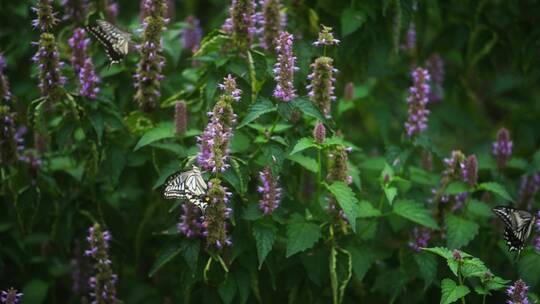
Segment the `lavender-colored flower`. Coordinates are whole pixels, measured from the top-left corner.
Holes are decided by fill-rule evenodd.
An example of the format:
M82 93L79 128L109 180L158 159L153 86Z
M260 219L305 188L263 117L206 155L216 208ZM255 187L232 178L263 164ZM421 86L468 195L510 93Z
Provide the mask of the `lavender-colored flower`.
M351 185L352 182L352 177L348 173L348 154L350 151L350 149L343 146L338 145L331 149L328 154L328 173L326 179L330 182L337 181L341 181Z
M165 0L145 0L143 7L145 17L141 31L143 32L141 44L136 47L140 54L140 60L137 67L137 71L134 76L136 92L135 99L143 110L147 112L153 111L156 108L160 95L161 82L164 78L162 70L165 64L165 60L161 53L162 49L161 40L161 35L168 20L164 19L164 13L166 9L166 5Z
M100 2L105 2L104 12L107 20L112 23L115 23L118 15L119 7L118 3L114 1L109 2L108 0L104 0Z
M536 215L536 223L535 221L536 231L537 235L534 240L534 247L537 252L540 253L540 211L538 211Z
M154 4L150 2L152 2L153 1L145 0L141 0L140 3L140 12L139 16L141 21L143 21L148 15L148 13L155 10ZM174 15L174 1L170 0L166 0L166 7L164 10L164 17L168 19L171 19Z
M463 174L463 181L467 182L470 186L474 186L477 184L478 178L478 164L477 159L475 155L471 155L467 157L466 164L464 165Z
M280 34L286 26L286 14L282 10L282 6L280 0L260 0L261 11L260 16L258 20L261 26L261 46L266 49L274 50L278 45L277 40Z
M309 99L322 111L326 118L331 118L331 102L336 100L334 93L335 88L334 85L335 81L334 74L338 72L333 66L333 62L332 58L323 56L316 59L314 63L311 64L312 72L307 78L312 82L307 86Z
M432 81L431 84L433 89L430 91L430 95L429 97L430 101L441 101L444 95L443 88L444 77L445 75L444 62L439 54L435 53L430 56L426 62L426 67L429 72Z
M223 83L218 84L218 87L224 92L224 96L230 96L233 100L237 102L240 101L242 92L237 86L236 79L230 74L228 74L228 76L224 78L224 79Z
M474 176L477 169L473 163L471 168L469 168L468 159L460 150L456 150L451 152L451 158L445 158L444 161L446 168L443 174L443 179L442 183L447 186L450 182L455 181L459 181L468 182L469 177L470 178L474 179ZM441 196L441 202L446 203L453 201L452 211L455 211L461 208L469 196L467 192L463 192L455 195L445 195Z
M259 207L265 216L273 213L275 209L279 207L281 199L282 190L279 186L278 182L279 178L274 178L270 167L265 167L264 170L259 173L259 177L262 185L258 187L258 192L262 194L262 198L259 202Z
M256 8L256 3L252 0L232 0L229 11L230 17L226 21L223 28L226 32L231 34L234 44L239 50L244 51L250 48L253 38L253 36L256 32L255 24L256 18L255 10Z
M180 220L179 224L177 226L178 231L188 238L192 238L199 237L202 233L202 228L203 226L201 218L201 213L200 208L190 203L186 203L181 206L183 211Z
M523 280L519 279L511 286L506 290L507 295L509 296L509 300L505 303L510 304L529 304L529 301L527 296L528 288L529 288Z
M534 201L534 198L540 185L540 173L534 173L523 177L521 183L519 191L519 200L520 204L529 210L533 209L531 208Z
M43 33L53 28L59 21L56 17L56 12L53 11L52 0L38 0L37 6L32 7L32 11L34 11L37 15L37 19L32 20L32 24L34 28L39 28Z
M175 108L175 126L176 134L178 135L184 135L187 129L187 106L185 102L184 101L180 101L176 103Z
M512 153L513 142L510 139L510 135L509 131L505 128L500 128L497 134L497 142L493 142L493 147L492 154L496 157L499 168L504 168Z
M320 144L321 144L325 141L326 135L326 130L324 124L321 122L317 122L313 131L313 136L316 142Z
M186 18L186 22L188 26L182 30L182 35L181 33L183 45L184 48L189 50L194 54L199 48L203 33L201 28L199 19L191 15Z
M18 149L18 141L16 135L15 118L15 114L11 112L8 106L0 105L0 164L5 165L12 163L17 159Z
M355 91L354 83L353 82L349 82L345 85L343 99L347 101L351 101L354 99Z
M340 40L334 38L332 31L332 27L330 27L322 25L321 31L320 31L318 36L318 40L313 43L313 45L318 46L324 45L322 46L338 45L340 42Z
M413 84L409 89L409 97L406 99L409 107L408 112L409 115L408 120L405 124L406 132L409 137L411 137L416 134L419 134L427 129L427 125L429 110L425 108L429 100L430 86L429 87L430 76L429 72L422 68L417 68L412 72Z
M90 295L94 301L93 303L101 303L114 304L118 303L116 295L116 291L117 275L113 273L111 266L112 262L109 258L109 243L111 236L107 230L103 231L99 224L95 224L94 226L89 228L89 236L86 238L91 248L85 251L85 255L92 258L94 263L94 275L89 280L89 286L91 291Z
M6 102L10 100L11 98L11 93L10 91L8 79L5 74L6 62L5 58L1 52L0 55L0 102L4 101Z
M1 291L0 296L0 302L4 304L19 304L23 294L18 292L19 291L15 289L12 287L4 291Z
M32 58L35 63L38 64L39 72L39 86L42 96L47 98L51 101L57 101L61 96L66 79L61 73L61 69L65 64L59 60L60 56L54 35L47 33L42 33L38 45L39 47L37 52Z
M209 180L208 186L209 188L207 194L210 200L209 205L206 210L203 225L204 230L202 235L206 238L208 246L212 246L217 249L221 249L226 246L231 246L232 242L228 234L226 221L230 216L232 211L228 206L229 200L232 193L228 192L227 188L221 185L221 181L217 178Z
M279 99L286 102L290 101L296 97L296 91L294 87L294 73L299 68L295 66L296 58L293 53L292 44L293 46L293 35L286 32L281 32L276 42L276 50L278 55L276 63L274 67L274 72L276 84L273 95Z
M93 64L91 58L86 58L83 67L80 71L79 75L80 87L80 92L81 96L88 98L93 100L97 98L97 94L98 94L100 90L98 86L99 81L100 81L95 72Z
M88 11L88 5L87 0L62 0L62 5L64 8L64 13L63 20L68 20L79 23L83 23L85 21Z
M86 35L86 31L81 28L76 28L73 33L73 37L69 38L68 43L71 48L72 57L71 58L71 64L74 69L76 74L80 73L80 71L83 66L85 61L88 56L88 47L90 43L90 39Z
M417 226L413 228L412 235L412 241L409 242L409 247L413 249L413 250L417 252L421 252L422 248L424 248L428 246L429 241L431 237L431 230L427 228L419 226Z
M416 29L415 24L411 22L409 25L406 35L404 44L401 47L402 50L407 51L412 51L416 49Z

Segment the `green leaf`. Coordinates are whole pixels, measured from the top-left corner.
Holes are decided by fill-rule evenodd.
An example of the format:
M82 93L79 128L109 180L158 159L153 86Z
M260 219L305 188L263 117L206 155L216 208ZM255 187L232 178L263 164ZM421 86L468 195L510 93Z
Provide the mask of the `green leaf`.
M330 277L332 293L333 303L337 304L342 302L344 293L352 274L352 259L351 255L348 251L341 249L337 249L333 246L331 249L329 261L330 273Z
M356 210L356 215L357 213L358 218L362 218L377 217L381 215L381 211L373 207L370 202L366 201L360 201Z
M57 156L59 157L54 157L50 159L49 164L49 168L53 171L63 171L70 175L76 180L80 182L83 176L85 168L85 161L78 162L71 158L66 156Z
M350 247L346 249L351 253L352 259L352 268L355 276L358 281L362 281L365 275L371 266L377 259L378 255L377 255L376 251L369 247L365 246L359 247Z
M236 281L234 277L230 274L218 287L218 292L220 296L223 301L223 303L228 304L232 302L234 298L237 291Z
M305 156L299 153L293 155L289 155L287 158L290 160L299 164L303 167L312 172L317 173L319 169L318 163L315 159Z
M321 236L321 228L316 224L304 221L301 217L295 217L292 222L289 223L287 227L287 240L286 257L289 257L299 252L301 252L314 246Z
M485 203L474 199L471 199L468 203L467 207L467 211L476 216L483 217L493 217L493 212L489 206Z
M489 191L498 195L504 199L508 201L513 201L513 200L506 190L504 186L498 183L494 182L486 182L478 185L477 189L480 190L484 190Z
M354 32L360 28L364 24L366 20L366 14L362 11L357 11L349 8L342 12L341 16L342 38Z
M159 256L154 263L149 273L149 277L151 277L160 269L182 252L182 246L178 244L169 247L164 250Z
M290 153L290 155L300 152L309 148L317 146L316 145L316 144L312 138L304 137L300 139L299 139L297 143L295 145L293 149Z
M395 187L384 187L383 189L386 197L388 201L390 206L392 205L393 201L397 195L397 188Z
M255 103L251 106L247 114L242 121L237 127L239 129L245 126L258 118L262 115L271 112L276 111L277 108L275 107L269 99L265 98L261 98Z
M436 258L432 255L428 254L425 252L421 252L414 255L414 258L420 272L421 277L424 279L426 288L433 283L436 278L437 274L437 262Z
M167 138L171 138L175 136L175 127L173 122L162 122L155 127L146 132L140 139L135 146L134 151L136 151L143 147L152 143L159 140Z
M466 183L458 181L454 181L447 186L444 192L445 195L456 195L461 193L468 192L468 186Z
M467 286L461 285L458 286L453 280L447 278L442 280L441 285L441 299L440 304L448 304L453 303L465 296L470 292L469 288Z
M528 285L534 287L539 283L540 279L540 254L532 253L524 256L519 259L518 266L519 274Z
M276 236L277 228L273 226L260 224L261 223L256 223L253 227L253 235L256 241L258 260L259 258L259 268L260 270L266 257L271 250L275 240Z
M326 120L321 113L315 106L312 102L306 99L302 98L298 98L290 102L296 108L302 112L307 115L315 118L320 121L325 122Z
M182 249L182 251L184 259L191 270L194 273L197 269L198 260L200 253L200 241L198 240L186 240L181 243Z
M439 229L438 225L429 212L422 204L409 200L399 200L394 204L393 209L394 213L409 220L419 224L435 230Z
M447 245L450 249L459 248L465 246L475 238L479 230L479 226L476 222L456 216L452 215L448 215L445 220L447 227Z
M356 211L358 210L358 201L350 187L346 184L344 182L338 181L329 186L327 186L328 190L332 193L337 200L341 208L344 212L348 220L353 231L356 231L356 219L358 215Z
M46 297L49 286L46 282L38 279L34 279L27 283L24 287L22 291L23 294L22 301L25 304L38 304L43 303Z

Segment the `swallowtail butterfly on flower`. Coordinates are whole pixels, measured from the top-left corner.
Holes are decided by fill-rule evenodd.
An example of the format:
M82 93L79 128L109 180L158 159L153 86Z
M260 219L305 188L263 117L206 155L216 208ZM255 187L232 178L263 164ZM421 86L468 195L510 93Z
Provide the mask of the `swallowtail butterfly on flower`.
M525 244L530 235L536 220L536 216L528 211L516 209L511 207L502 206L498 206L493 209L494 213L498 215L503 221L505 225L504 237L509 248L509 251L517 251L519 253L525 246Z
M111 64L120 62L123 57L127 55L130 49L131 39L131 34L128 33L121 30L112 24L104 20L97 20L94 25L87 26L87 30L102 44L111 63Z
M165 183L165 187L163 195L166 199L181 199L186 200L200 208L203 214L208 204L208 198L206 195L207 185L201 174L200 170L197 166L193 166L191 170L182 172L182 171L177 172L168 177Z

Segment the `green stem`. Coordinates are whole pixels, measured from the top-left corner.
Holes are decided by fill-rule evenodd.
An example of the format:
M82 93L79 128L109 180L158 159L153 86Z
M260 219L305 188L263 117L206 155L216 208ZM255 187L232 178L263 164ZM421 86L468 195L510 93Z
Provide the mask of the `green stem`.
M320 198L321 189L322 177L322 152L320 148L318 148L317 157L318 168L317 177L316 197L317 203L319 202Z
M461 273L461 265L459 261L458 264L459 262L458 267L458 279L460 286L463 285L463 279ZM462 296L461 299L461 303L464 304L466 303L464 296Z
M256 77L256 73L255 71L253 58L250 51L247 52L248 60L248 66L250 78L251 86L251 103L255 102L257 96Z

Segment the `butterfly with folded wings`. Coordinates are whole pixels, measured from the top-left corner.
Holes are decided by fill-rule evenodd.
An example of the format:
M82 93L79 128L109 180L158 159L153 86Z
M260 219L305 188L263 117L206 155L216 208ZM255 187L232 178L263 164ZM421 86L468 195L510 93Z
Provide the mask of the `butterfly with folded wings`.
M197 166L193 166L191 170L177 172L168 177L165 183L165 187L162 195L167 199L180 199L188 201L199 208L204 214L209 200L206 194L207 189L207 185L202 175L200 170Z
M118 63L129 53L132 41L131 40L131 34L121 30L114 25L104 20L97 20L95 24L87 26L87 29L100 43L104 47L111 64Z
M531 233L536 221L536 216L532 213L527 211L505 206L498 206L493 209L494 213L498 215L503 221L505 225L504 237L509 248L509 251L517 251L518 255L524 247Z

